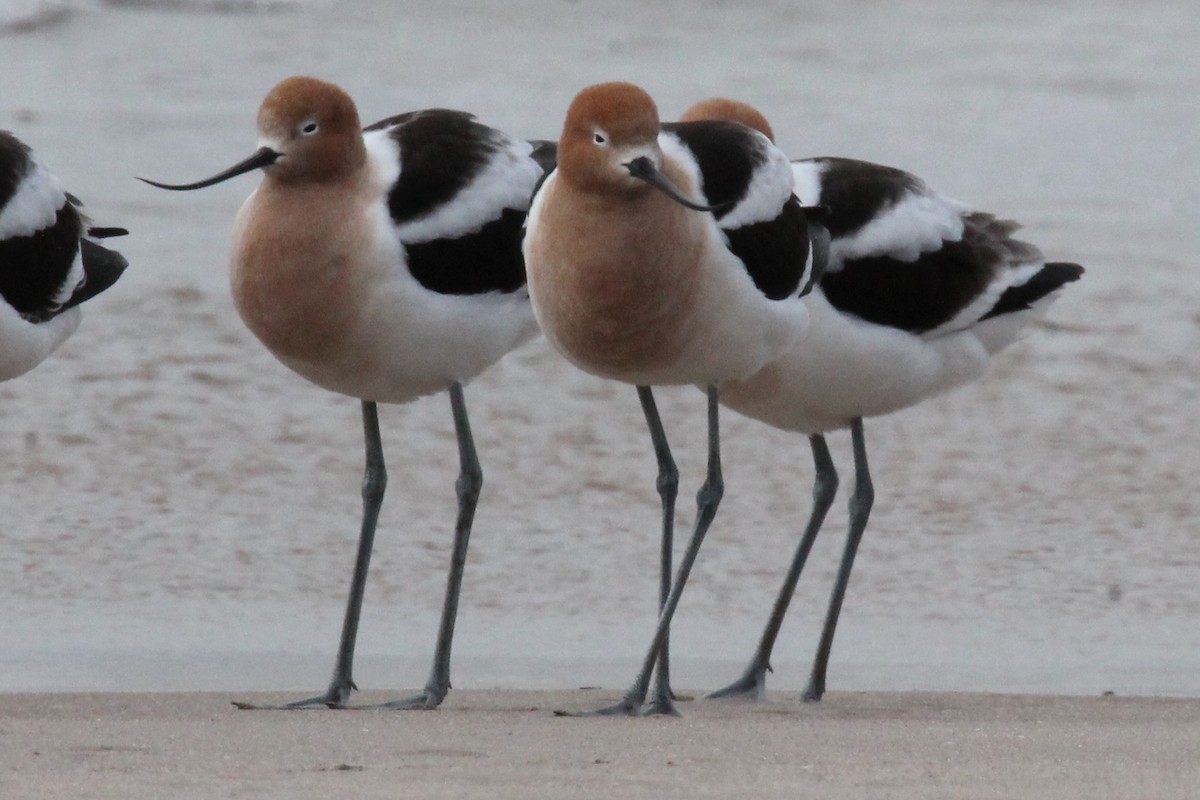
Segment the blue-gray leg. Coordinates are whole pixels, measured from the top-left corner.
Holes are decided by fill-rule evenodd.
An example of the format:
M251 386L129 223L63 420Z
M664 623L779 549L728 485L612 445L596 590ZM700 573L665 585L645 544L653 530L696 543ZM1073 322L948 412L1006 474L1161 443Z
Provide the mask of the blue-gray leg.
M233 701L235 706L242 709L293 709L326 706L341 706L347 702L352 691L357 688L352 680L352 667L357 634L366 582L378 518L387 483L387 476L383 454L376 403L364 401L362 407L365 447L365 467L362 492L364 510L356 559L333 673L329 686L323 694L279 706L267 706Z
M708 467L706 479L697 496L697 515L692 535L680 563L667 601L661 612L655 633L638 675L619 703L613 706L585 714L557 712L561 715L580 716L622 714L633 715L642 714L647 695L650 677L666 638L673 615L704 538L713 520L724 491L720 460L718 414L720 393L715 385L709 385L708 390ZM668 706L659 703L646 709L646 713L667 714L679 714L667 697Z
M673 528L675 505L678 492L679 475L665 433L651 388L646 386L638 386L637 392L650 433L658 467L656 486L661 499L662 509L661 519L662 525L661 541L659 609L660 613L665 606L671 590L673 549ZM655 693L650 705L654 708L661 708L661 713L673 713L669 671L669 629L659 653L655 675Z
M449 391L460 459L460 473L455 483L458 507L450 568L431 672L423 691L409 697L383 704L382 708L401 709L434 709L441 703L450 689L450 664L453 635L472 525L482 485L482 474L471 432L461 383L450 384Z
M771 670L770 656L808 556L832 504L838 487L838 477L824 438L820 434L809 437L815 468L813 492L813 505L809 520L757 648L742 676L731 684L708 695L712 698L736 697L740 699L761 699L765 690L766 673Z
M826 687L826 675L836 626L849 581L853 564L861 538L867 524L874 497L874 491L869 472L865 447L862 419L858 418L852 422L851 427L855 469L855 487L849 502L849 529L846 544L835 582L828 611L808 685L803 695L804 701L815 702L822 698Z

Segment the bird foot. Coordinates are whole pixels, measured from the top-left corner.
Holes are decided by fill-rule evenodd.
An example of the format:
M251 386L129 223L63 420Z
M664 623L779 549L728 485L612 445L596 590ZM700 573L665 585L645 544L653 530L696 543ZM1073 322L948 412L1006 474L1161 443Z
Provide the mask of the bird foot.
M357 690L357 686L352 682L332 684L323 694L301 700L283 704L259 704L235 700L231 701L232 706L240 710L297 710L319 708L337 708L344 707L349 698L352 691Z
M742 677L730 684L706 695L706 699L734 699L748 701L758 701L763 699L765 692L765 674L768 668L751 666Z

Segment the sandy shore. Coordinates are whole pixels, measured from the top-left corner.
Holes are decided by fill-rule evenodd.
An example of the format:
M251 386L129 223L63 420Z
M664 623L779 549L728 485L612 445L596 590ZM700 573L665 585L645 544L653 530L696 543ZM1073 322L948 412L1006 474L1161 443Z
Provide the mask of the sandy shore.
M1153 15L1120 1L1078 7L993 3L915 3L848 9L785 2L709 4L691 14L635 0L605 4L364 2L355 16L331 2L263 3L267 10L229 13L181 2L80 4L63 22L3 36L0 123L34 144L101 221L132 230L121 246L133 265L116 289L93 303L78 335L35 372L0 386L0 642L0 690L311 690L327 676L357 532L362 455L357 403L310 386L274 361L235 316L225 279L230 223L253 177L183 197L154 191L131 176L184 180L210 174L254 148L254 112L267 88L287 73L314 73L348 87L367 121L426 104L465 108L522 136L554 136L572 93L594 79L631 78L649 87L668 117L705 94L737 94L763 107L793 155L852 155L909 168L948 194L1018 220L1052 258L1082 262L1088 274L1054 307L1050 322L1001 355L984 381L866 426L877 496L834 651L831 689L1151 694L1200 694L1196 388L1200 383L1198 164L1189 144L1200 127L1200 64L1192 54L1200 23L1190 2L1157 2ZM653 627L657 512L652 459L632 389L582 375L537 341L507 358L466 389L485 475L456 638L456 686L550 689L625 685ZM804 441L726 413L723 424L727 494L679 609L674 639L681 682L710 687L730 679L749 655L807 511L812 471ZM360 637L361 686L413 685L424 676L446 569L455 469L448 403L437 396L381 412L391 485L385 502ZM774 690L802 687L846 526L842 496L817 543L775 655ZM704 462L702 395L684 389L662 393L660 403L682 472L680 527L688 525ZM846 476L849 438L835 433L829 442ZM558 659L552 682L528 663Z
M128 226L129 273L89 309L79 334L31 375L0 385L0 693L0 702L0 798L47 798L566 797L1195 798L1200 781L1200 700L1200 672L1200 426L1197 421L1200 351L1200 165L1194 145L1200 125L1200 19L1191 0L1065 4L997 2L721 2L493 3L364 0L351 15L335 2L133 2L43 3L68 12L0 38L0 123L33 144L102 223ZM313 692L328 677L357 532L362 453L357 403L313 388L275 362L240 324L229 299L225 273L230 224L253 178L187 196L158 194L131 176L185 181L213 173L254 149L254 111L269 86L290 73L311 73L345 85L367 121L430 104L464 108L523 137L554 137L573 92L594 80L631 79L646 85L669 118L703 95L732 94L760 105L792 155L850 155L905 167L949 195L1019 221L1049 256L1088 268L1041 326L970 387L866 426L877 499L843 614L824 704L806 707L787 694L803 686L846 525L843 495L814 550L774 656L770 705L687 704L684 720L559 720L550 709L593 707L630 679L654 625L658 515L653 461L632 389L583 376L536 341L473 382L466 392L485 474L455 641L454 690L438 713L235 713L232 690ZM711 689L735 677L754 644L807 511L812 471L805 443L727 413L722 421L727 494L675 618L673 674L681 686ZM367 595L355 674L366 698L388 699L379 687L418 686L428 668L449 548L455 466L448 403L440 396L381 411L390 478ZM703 473L702 395L678 389L660 399L689 499ZM848 437L829 440L848 485Z
M16 694L0 696L0 789L7 798L55 800L169 798L415 798L754 798L840 797L871 798L990 798L1080 800L1193 797L1200 782L1200 700L1058 697L940 693L833 693L820 706L805 705L789 694L774 695L764 704L688 702L684 719L564 719L551 714L554 708L583 709L614 698L613 692L579 690L570 692L460 691L437 712L238 712L219 694Z

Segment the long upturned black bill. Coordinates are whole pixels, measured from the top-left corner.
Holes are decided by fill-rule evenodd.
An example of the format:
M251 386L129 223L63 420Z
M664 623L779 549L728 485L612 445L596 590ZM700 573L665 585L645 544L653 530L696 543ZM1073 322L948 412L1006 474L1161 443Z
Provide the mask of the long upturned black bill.
M247 172L273 164L283 155L268 147L264 146L247 159L214 176L194 183L178 185L167 184L143 178L137 178L150 185L167 190L184 191L199 189L214 185Z
M655 167L648 157L643 156L634 159L624 164L632 176L642 180L658 189L675 201L688 208L699 211L716 212L730 204L721 204L713 206L698 204L684 197L681 191L664 175Z

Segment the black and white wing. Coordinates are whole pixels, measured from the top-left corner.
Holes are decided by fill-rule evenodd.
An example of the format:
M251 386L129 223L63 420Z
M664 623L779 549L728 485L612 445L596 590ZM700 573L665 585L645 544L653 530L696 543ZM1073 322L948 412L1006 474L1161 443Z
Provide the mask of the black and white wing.
M809 256L809 216L792 192L793 177L786 158L764 135L737 123L721 121L696 121L665 124L660 141L664 148L686 156L698 166L701 182L701 191L707 204L718 208L713 213L726 237L728 247L743 263L758 289L770 299L780 300L806 292L811 288L812 278Z
M126 233L120 228L90 228L79 208L79 201L65 190L59 180L28 147L8 132L0 131L0 297L24 319L30 322L42 322L92 297L112 285L127 266L126 260L119 254L100 245L94 240Z
M920 178L899 169L852 159L818 158L793 162L795 191L804 203L823 206L829 212L823 221L831 236L828 266L819 283L832 306L872 323L931 337L966 328L996 316L1026 310L1084 272L1079 265L1046 261L1038 248L1013 236L1019 225L972 209L932 191Z
M526 285L521 245L524 221L534 189L553 160L553 145L521 141L479 122L470 113L441 109L427 109L385 119L366 128L363 136L369 149L389 148L399 169L388 196L388 205L399 240L405 249L409 271L422 286L434 292L459 295L517 291Z

